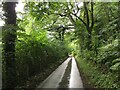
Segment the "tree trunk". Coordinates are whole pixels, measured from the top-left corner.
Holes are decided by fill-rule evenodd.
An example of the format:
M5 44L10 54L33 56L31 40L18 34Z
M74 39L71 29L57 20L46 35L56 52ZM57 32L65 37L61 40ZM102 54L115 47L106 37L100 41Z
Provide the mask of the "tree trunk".
M119 58L120 56L120 0L118 3L118 25L117 23L118 27L117 25L118 29L118 46L119 44L118 48ZM120 65L118 68L118 82L119 80L118 84L120 85L120 71L119 73L120 69Z
M88 50L92 50L92 29L89 27L87 27L88 32L88 36L87 41L88 39L87 44L87 48Z
M91 26L90 24L90 20L88 10L88 6L87 8L88 2L84 2L84 7L86 19L86 28L88 33L88 37L87 41L88 39L87 44L87 49L90 50L92 49L92 31L94 24L93 10L93 2L91 2Z
M7 26L11 26L8 28L7 27L6 34L4 37L4 50L5 56L4 54L4 59L6 63L6 88L8 88L12 90L14 90L14 88L16 85L16 80L17 82L16 78L16 74L15 63L15 48L16 32L15 28L16 24L16 14L15 10L16 2L6 2L2 5L4 5L3 8L5 12L5 16L6 18L5 23Z
M118 47L119 57L120 55L120 51L119 53L120 49L120 0L118 3L118 20L117 27L118 31L117 29L118 33L118 41L119 49Z

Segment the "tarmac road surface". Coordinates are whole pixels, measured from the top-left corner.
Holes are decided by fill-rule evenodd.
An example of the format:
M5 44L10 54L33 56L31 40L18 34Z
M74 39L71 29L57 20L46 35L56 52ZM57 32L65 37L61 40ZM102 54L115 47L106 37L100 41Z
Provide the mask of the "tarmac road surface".
M36 89L41 88L62 88L58 86L60 85L59 84L67 79L63 80L61 79L67 78L68 79L68 83L65 83L67 87L63 87L66 88L83 88L83 84L81 79L79 71L74 57L70 57L62 63L57 69L44 80ZM69 74L71 75L64 75L67 73L65 73L68 67L70 67L71 70L69 70ZM68 65L68 64L71 60L71 65ZM63 77L66 76L68 77Z

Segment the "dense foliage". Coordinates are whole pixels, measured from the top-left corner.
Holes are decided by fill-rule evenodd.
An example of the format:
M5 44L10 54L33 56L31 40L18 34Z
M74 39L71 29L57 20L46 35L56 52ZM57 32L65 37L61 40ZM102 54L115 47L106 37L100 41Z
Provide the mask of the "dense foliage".
M63 61L64 61L68 54L72 54L77 57L79 66L85 74L90 78L90 82L94 84L95 87L100 88L119 88L119 82L118 77L119 79L120 59L119 47L120 36L119 38L120 20L119 14L120 8L120 3L116 2L108 2L106 3L100 2L47 2L29 2L25 3L24 12L22 13L17 13L18 16L16 26L6 24L3 29L3 46L5 46L6 40L9 40L9 35L16 35L15 48L15 52L13 52L15 55L15 65L11 61L10 64L15 66L15 69L12 71L15 71L17 75L16 79L18 87L21 82L25 81L32 76L34 76L39 73L44 73L46 69L49 69L55 65L59 65ZM6 56L4 48L3 50L3 87L5 87L6 79L6 70L7 62L4 58ZM13 31L16 30L16 32Z
M96 3L94 9L94 17L95 23L92 34L92 48L91 50L87 50L86 47L86 35L85 31L79 29L79 32L82 32L77 34L80 34L78 35L84 34L84 36L80 37L80 48L81 46L80 53L78 50L78 58L80 66L83 70L82 70L86 75L90 77L91 82L98 88L119 88L119 79L120 61L119 44L119 19L118 15L119 7L118 9L119 4L117 3ZM81 61L83 60L87 60L88 61ZM87 66L84 65L87 64ZM80 60L81 58L82 60Z
M15 48L15 61L16 59L15 65L14 63L15 68L13 71L17 74L15 78L16 78L16 84L18 88L21 84L23 85L27 79L28 80L30 77L35 76L35 75L41 73L45 74L49 73L44 71L47 69L52 70L54 70L55 65L59 65L61 63L67 58L69 50L65 41L62 41L53 37L53 36L48 33L50 32L42 28L44 27L43 24L47 21L43 21L42 24L39 18L39 21L37 18L37 20L34 18L38 16L32 16L31 13L26 13L26 15L23 15L22 21L21 19L18 19L18 26L16 27L12 25L7 25L3 27L3 46L4 46L6 41L6 37L8 37L8 34L16 34L17 36ZM6 61L4 60L5 54L4 48L3 50L3 88L7 87L6 86L6 65ZM15 33L11 30L16 29L17 32ZM41 17L41 21L43 17ZM41 78L45 78L44 76ZM12 77L11 75L10 77Z

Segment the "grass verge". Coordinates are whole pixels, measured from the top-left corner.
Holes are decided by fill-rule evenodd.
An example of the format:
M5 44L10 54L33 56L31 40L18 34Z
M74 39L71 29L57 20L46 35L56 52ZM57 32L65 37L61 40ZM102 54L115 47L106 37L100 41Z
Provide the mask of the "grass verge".
M115 90L119 89L118 78L118 76L117 75L110 72L105 73L100 70L100 68L99 68L91 62L89 61L81 59L83 58L78 57L77 59L78 67L79 67L81 72L82 72L83 75L84 73L84 77L82 78L87 77L88 81L87 83L90 85L93 85L94 88L104 88L115 89ZM86 87L85 85L85 88L92 88L90 87ZM83 83L84 85L84 81L83 79Z

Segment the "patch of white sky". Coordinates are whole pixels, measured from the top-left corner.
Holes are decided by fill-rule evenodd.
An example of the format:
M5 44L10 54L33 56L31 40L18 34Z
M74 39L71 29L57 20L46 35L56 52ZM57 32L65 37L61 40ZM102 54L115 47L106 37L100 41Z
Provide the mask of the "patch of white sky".
M17 16L19 18L21 18L20 14L18 14L18 12L24 13L24 6L25 4L21 2L23 1L19 0L18 4L17 4L15 9L17 13ZM5 23L0 17L0 26L3 26ZM0 12L4 13L3 12L2 9L1 7ZM0 4L2 4L1 2Z
M77 11L77 6L79 8L83 6L83 2L78 2L75 0L75 7L76 5L75 10L75 14L76 12L78 17L80 15L80 11L81 10Z
M20 14L19 15L19 11L21 13L24 13L24 7L25 3L24 3L20 0L19 0L18 4L17 4L15 9L17 14L17 18L18 18L22 19L22 15Z
M0 2L0 13L1 11L0 18L0 26L3 26L4 25L4 21L1 19L3 11L2 10L2 2Z
M25 4L20 0L19 1L17 5L16 4L16 9L15 7L16 12L20 12L24 13L24 6Z

